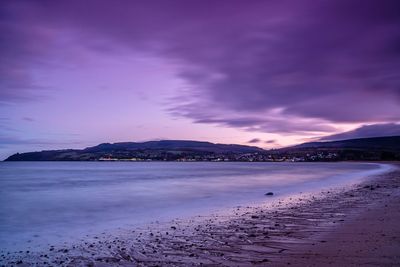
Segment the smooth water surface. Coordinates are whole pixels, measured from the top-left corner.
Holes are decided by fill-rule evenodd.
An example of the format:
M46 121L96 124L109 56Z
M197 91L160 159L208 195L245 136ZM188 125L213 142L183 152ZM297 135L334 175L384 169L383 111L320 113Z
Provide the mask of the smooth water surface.
M180 163L176 162L1 162L0 166L0 249L9 251L29 248L34 249L51 244L76 240L88 234L95 234L104 231L111 231L120 227L131 227L157 220L161 221L184 216L188 216L249 203L266 200L265 192L273 191L278 196L321 189L328 186L340 185L350 182L356 182L361 178L384 171L389 167L385 165L358 163L270 163L226 162L222 163L206 162Z

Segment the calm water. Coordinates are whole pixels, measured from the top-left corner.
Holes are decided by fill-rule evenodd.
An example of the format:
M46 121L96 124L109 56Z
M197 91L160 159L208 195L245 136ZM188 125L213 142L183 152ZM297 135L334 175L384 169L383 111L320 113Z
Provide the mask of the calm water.
M142 163L118 162L1 162L0 167L0 250L39 249L50 244L74 240L87 234L91 235L104 231L111 231L120 227L125 228L157 220L162 221L181 216L187 216L260 201L268 201L264 194L271 190L278 196L316 190L329 186L340 185L351 182L357 182L360 178L387 170L387 165L352 163L195 163L152 162Z

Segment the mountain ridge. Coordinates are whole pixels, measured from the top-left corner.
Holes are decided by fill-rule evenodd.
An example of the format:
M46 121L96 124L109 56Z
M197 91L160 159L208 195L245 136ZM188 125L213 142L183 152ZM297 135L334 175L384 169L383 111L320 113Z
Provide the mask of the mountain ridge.
M359 138L349 139L330 141L322 141L308 142L293 146L288 147L282 149L291 149L312 148L323 148L321 147L330 148L356 148L383 149L381 148L392 150L396 150L394 151L400 150L400 136L385 136L383 137L373 137Z
M266 150L255 146L251 146L234 144L221 144L204 141L182 140L167 140L140 142L129 142L103 143L95 146L77 149L47 150L36 152L17 153L9 157L4 161L85 161L108 160L144 160L167 161L280 161L285 160L308 161L327 161L350 160L400 160L400 136L388 136L384 137L374 137L350 139L335 141L309 142L293 146L278 149Z
M127 158L138 158L143 159L147 157L156 160L175 160L179 158L179 155L187 156L188 155L194 156L208 154L238 154L264 152L266 151L260 147L232 144L220 144L203 141L181 140L161 140L160 141L132 142L103 143L98 145L81 149L72 149L50 150L39 151L35 152L17 153L9 157L4 161L52 161L75 160L79 161L90 160L98 160L107 157L114 157L118 159Z

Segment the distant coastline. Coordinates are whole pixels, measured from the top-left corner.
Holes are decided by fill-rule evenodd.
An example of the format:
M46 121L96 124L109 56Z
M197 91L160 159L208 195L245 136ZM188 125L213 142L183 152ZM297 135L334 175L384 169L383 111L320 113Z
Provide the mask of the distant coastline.
M208 142L177 140L171 140L153 141L140 143L134 142L116 143L112 144L106 143L80 150L75 149L52 150L36 152L18 153L10 156L4 161L128 161L132 162L141 161L179 161L184 162L209 161L222 162L226 161L253 162L318 162L341 161L400 161L400 136L389 136L381 137L341 140L342 141L313 142L307 143L285 148L268 150L253 146L230 144L216 144Z

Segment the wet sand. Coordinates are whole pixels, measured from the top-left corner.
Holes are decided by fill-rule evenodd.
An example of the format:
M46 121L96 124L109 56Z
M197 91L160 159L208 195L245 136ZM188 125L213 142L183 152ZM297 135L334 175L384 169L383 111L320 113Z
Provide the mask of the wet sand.
M355 193L366 198L363 202L359 202L356 209L348 211L346 218L335 227L328 227L323 231L315 233L304 246L294 246L284 254L276 260L275 266L392 266L400 266L400 172L398 171L383 179L376 179L373 187L366 188L362 187L363 191Z
M105 233L82 240L74 245L69 244L59 247L49 246L48 250L37 253L22 251L15 253L0 252L0 263L6 266L138 266L327 266L400 266L400 260L400 219L400 169L388 173L376 176L361 184L333 190L329 189L312 195L302 195L295 199L280 199L276 196L269 197L275 200L273 205L261 205L249 207L238 207L229 211L204 217L199 216L186 220L174 220L167 224L154 223L143 229L124 230L112 235Z
M397 196L387 200L387 202L381 202L352 218L347 222L317 238L313 239L312 244L305 247L297 247L289 252L278 261L280 264L294 266L396 266L400 266L400 198Z

